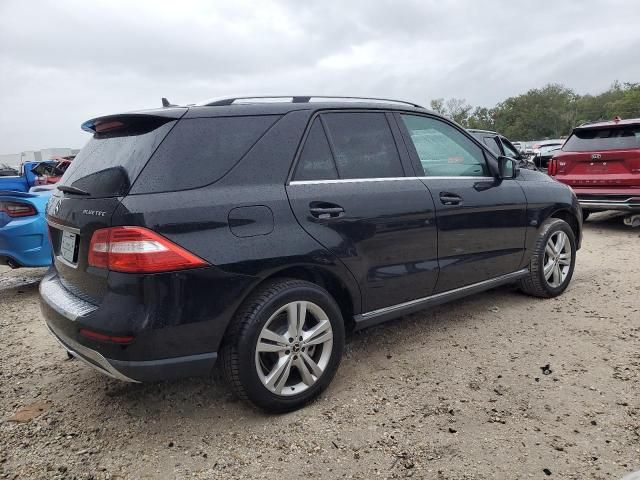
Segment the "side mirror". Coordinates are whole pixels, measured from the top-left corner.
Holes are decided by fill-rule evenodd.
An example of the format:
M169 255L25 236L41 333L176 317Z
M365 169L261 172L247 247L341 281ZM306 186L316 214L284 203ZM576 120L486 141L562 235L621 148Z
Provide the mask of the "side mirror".
M498 157L499 179L515 179L518 173L517 161L509 157L502 156Z

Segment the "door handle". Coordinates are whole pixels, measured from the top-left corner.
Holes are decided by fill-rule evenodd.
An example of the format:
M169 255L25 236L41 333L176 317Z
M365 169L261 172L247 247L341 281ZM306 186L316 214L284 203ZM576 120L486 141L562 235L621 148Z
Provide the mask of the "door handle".
M442 204L447 205L458 205L462 203L463 199L459 195L447 192L441 192L440 195L440 199Z
M313 217L321 219L336 218L340 217L345 214L344 208L338 205L322 202L312 202L310 206L310 212Z

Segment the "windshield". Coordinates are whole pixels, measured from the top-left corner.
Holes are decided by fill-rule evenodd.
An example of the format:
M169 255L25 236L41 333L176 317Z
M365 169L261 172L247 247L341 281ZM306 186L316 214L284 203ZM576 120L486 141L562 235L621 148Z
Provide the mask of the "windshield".
M618 127L583 129L574 131L563 148L564 151L583 152L587 151L600 150L635 149L640 147L640 125L630 125Z

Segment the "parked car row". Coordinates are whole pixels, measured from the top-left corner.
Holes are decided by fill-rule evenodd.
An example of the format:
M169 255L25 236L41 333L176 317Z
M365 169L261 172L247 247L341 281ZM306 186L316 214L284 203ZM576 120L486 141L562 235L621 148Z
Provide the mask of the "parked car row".
M630 213L627 224L640 225L640 119L623 120L616 117L614 120L587 124L575 128L566 142L554 155L549 164L549 175L572 188L581 204L585 218L593 211L614 210Z
M19 171L15 168L6 164L0 164L0 177L9 176L15 176L19 175Z
M51 189L43 188L39 191L29 192L9 191L0 191L0 265L7 265L13 268L26 267L42 267L50 265L52 256L45 217L45 206L51 194Z
M536 169L535 165L531 160L521 153L514 143L513 144L504 136L496 132L477 129L467 129L470 133L496 155L500 156L504 156L515 159L518 163L518 167L521 168Z
M32 265L27 256L8 255L1 245L17 250L27 244L28 253L54 263L40 285L42 311L51 332L69 353L102 373L124 381L141 382L207 374L218 362L228 382L240 397L265 410L279 412L299 408L320 394L330 383L340 363L346 332L377 325L393 318L512 282L527 294L545 298L560 296L571 282L584 219L592 209L639 207L640 121L614 121L577 127L565 144L539 143L532 161L499 132L466 129L417 105L393 100L299 97L225 98L183 107L163 102L165 108L93 118L81 125L92 137L56 184L37 186L30 192L0 192L0 258L12 265ZM58 181L49 165L29 171Z
M42 267L51 265L52 257L47 224L44 218L46 204L51 194L51 190L71 164L73 157L55 157L49 161L23 163L19 170L13 169L13 175L0 176L0 265L7 265L13 268L26 267Z
M557 151L561 149L562 145L564 144L564 140L551 140L542 142L533 145L531 160L536 166L538 168L544 171L548 170L548 164L550 160Z

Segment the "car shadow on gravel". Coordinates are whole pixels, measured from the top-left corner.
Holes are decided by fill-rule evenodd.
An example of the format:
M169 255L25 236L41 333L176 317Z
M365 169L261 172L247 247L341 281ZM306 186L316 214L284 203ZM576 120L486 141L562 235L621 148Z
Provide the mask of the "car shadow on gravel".
M36 268L32 269L19 269L0 272L0 293L14 289L28 289L37 288L42 278L46 272L46 269L42 268Z
M225 383L219 370L215 370L211 376L163 382L139 384L124 383L98 374L86 366L68 374L77 376L73 381L77 387L72 408L82 412L90 411L125 412L127 416L143 423L156 421L159 417L170 424L187 422L194 425L203 420L218 423L230 422L240 417L247 421L259 424L269 421L272 416L254 409L237 398ZM368 358L387 358L388 351L400 351L407 347L407 343L423 344L419 348L430 349L430 333L440 329L468 328L475 322L487 322L468 312L488 313L492 316L504 316L507 307L521 309L532 299L520 293L514 287L506 286L472 296L453 303L410 315L349 335L341 367L334 382L324 394L307 408L316 409L317 413L332 405L324 400L339 396L355 382L367 383L370 379L362 378L355 380L347 373L353 362L360 363ZM371 365L371 374L376 373L377 369Z
M584 223L584 229L606 229L606 231L614 231L628 233L636 233L640 234L640 228L633 228L624 224L623 219L628 213L611 211L607 211L603 212L592 213L589 218Z

